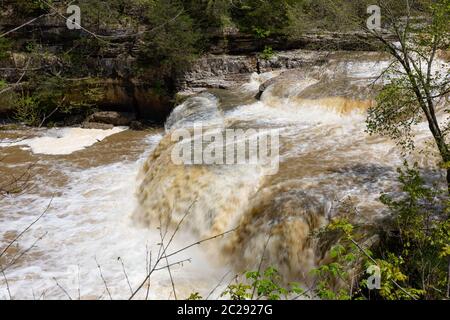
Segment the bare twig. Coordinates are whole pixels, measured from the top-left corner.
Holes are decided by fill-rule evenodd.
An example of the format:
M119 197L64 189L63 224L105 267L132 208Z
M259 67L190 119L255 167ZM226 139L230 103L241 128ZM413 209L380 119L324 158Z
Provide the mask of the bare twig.
M129 280L128 274L127 274L123 260L119 257L118 259L120 262L122 266L122 269L127 282L128 286L132 295L133 292L132 287Z
M39 128L41 128L45 122L47 120L55 113L58 111L59 107L59 106L55 108L48 116L46 115L45 114L38 127Z
M173 241L176 235L180 229L182 224L189 213L193 206L196 202L198 198L196 198L189 207L184 215L178 224L169 241L167 245L164 249L163 247L163 251L161 254L161 249L158 255L157 260L153 268L149 273L144 280L139 286L133 293L129 299L130 300L132 300L150 278L152 274L155 270L159 264L162 259L162 258L166 256L166 251ZM166 238L164 234L163 239ZM160 221L160 226L161 224L161 219Z
M21 25L0 35L0 38L2 38L8 35L9 34L19 30L20 29L44 17L49 16L54 14L51 13L45 13L47 14L43 14L37 17L32 19Z
M175 284L174 281L170 266L169 261L167 256L165 254L165 261L166 259L168 273L170 278L173 292L175 300L178 300L176 292ZM164 246L164 240L161 232L160 231L161 239L162 243L161 244L162 247L164 252L166 252L166 248Z
M205 300L208 300L213 294L220 286L228 275L232 272L230 271L228 271L220 280L219 282L208 295Z
M4 184L0 185L0 196L5 197L9 195L15 193L13 194L23 193L27 188L30 184L29 182L33 176L30 172L32 168L36 166L37 162L32 162L23 173L16 177L15 175L10 175L12 179L8 179Z
M208 242L224 236L228 234L232 233L239 229L239 227L236 228L217 235L198 241L181 249L167 255L167 257L170 257L176 255L193 247L196 246L200 245L206 242Z
M148 250L148 246L147 248L146 262L146 275L149 277L147 287L145 300L148 300L151 284L150 276L150 272L152 263L152 252Z
M95 258L96 263L100 273L101 278L104 284L106 290L109 296L110 300L114 300L113 299L108 286L106 281L103 275L100 265L97 260L97 258Z
M70 299L68 300L73 300L72 298L65 288L61 285L59 283L56 278L53 278L58 288L60 288L63 293Z
M196 242L172 253L167 255L167 258L174 256L189 249L193 247L210 241L224 236L237 230L238 228L231 230L203 240L199 241ZM150 277L152 273L156 271L156 267L154 267L151 271L150 273L144 280L129 299L131 301L142 288ZM158 265L158 261L155 265L156 266ZM164 255L161 257L165 257Z
M79 265L77 266L78 268L77 276L78 280L77 278L78 282L78 300L81 300L81 296L80 281L80 270Z
M0 89L0 94L2 94L13 89L13 88L17 87L25 76L29 65L31 61L31 57L27 62L25 68L24 68L25 70L16 82L12 85L6 87L5 89L1 90Z
M179 265L184 265L182 264L189 262L187 263L191 263L193 259L189 258L187 259L186 259L173 263L166 265L162 267L156 268L155 271L160 271L168 268L171 267Z
M374 259L362 248L360 244L351 237L349 237L349 239L360 251L376 265L378 266L378 262ZM392 279L390 281L396 286L409 297L414 300L418 300L413 296L396 281Z
M36 240L34 241L32 245L25 250L15 255L11 261L4 270L6 271L8 269L14 265L24 256L34 248L35 248L36 244L44 238L48 233L49 232L46 232Z
M41 220L43 216L47 213L50 208L54 198L54 196L53 195L48 205L42 214L28 226L17 236L6 246L0 254L0 258L8 251L11 246L15 243L31 228L40 220Z
M106 43L111 44L110 41L113 40L124 38L137 37L142 35L148 33L154 32L173 22L180 17L183 13L185 9L181 9L175 16L161 24L149 30L146 30L131 34L115 35L100 35L82 26L76 22L73 23L79 28L85 32L89 34L98 40ZM44 3L59 17L67 21L67 17L60 13L57 8L55 8L52 4L44 0L40 0Z
M258 272L258 276L260 276L260 274L262 267L266 251L269 243L272 236L273 225L272 225L267 239L264 246L262 255L261 256L257 272ZM254 283L252 293L251 300L255 299L254 298L254 296L256 292L257 287L255 281L255 285Z
M5 281L6 286L8 294L10 300L13 300L12 297L9 285L9 283L3 268L1 264L0 267L0 269L3 277Z
M447 295L446 293L447 299L450 299L450 256L448 259L448 263L447 280Z

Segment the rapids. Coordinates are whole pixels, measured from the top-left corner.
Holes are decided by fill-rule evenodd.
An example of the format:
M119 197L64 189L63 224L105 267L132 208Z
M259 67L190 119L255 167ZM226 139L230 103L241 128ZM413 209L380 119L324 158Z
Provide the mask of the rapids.
M309 272L323 257L309 235L325 225L336 212L336 205L343 200L351 201L359 215L357 219L363 222L370 222L383 216L383 209L378 200L381 193L396 190L396 169L403 164L403 158L394 143L385 138L368 135L365 131L366 110L373 104L373 82L390 63L376 54L363 54L358 57L334 54L325 65L279 73L252 76L249 83L243 86L240 94L244 102L231 105L227 102L228 96L220 91L202 93L189 99L173 111L166 124L166 135L142 168L137 196L139 205L134 215L135 220L146 226L171 225L174 229L182 222L183 227L200 239L238 229L231 235L205 246L205 251L220 265L231 265L236 270L256 270L264 253L263 267L276 266L286 280L309 281ZM276 128L280 133L280 167L275 175L268 174L263 165L175 165L171 159L172 150L178 144L170 138L175 129L184 128L189 130L200 121L204 127L227 129L265 129ZM416 127L418 151L408 158L424 165L436 165L437 157L427 157L419 151L428 150L430 137L423 122ZM255 96L259 88L269 77L270 81L259 102L245 100L246 95Z
M173 111L164 128L143 132L124 131L120 128L113 132L88 132L66 129L61 132L49 130L12 131L0 132L0 172L5 178L30 169L29 188L20 194L3 197L0 202L0 249L7 244L48 207L45 216L25 234L0 262L4 265L19 252L37 243L30 252L5 271L14 298L40 299L73 297L110 299L105 281L113 299L126 299L131 295L121 262L123 262L131 287L136 288L145 277L149 252L157 253L161 227L168 226L171 232L179 227L170 251L237 228L234 232L191 249L171 258L170 264L190 258L190 262L174 266L172 272L178 298L185 298L194 291L206 296L219 284L224 285L238 272L258 267L264 252L264 266L276 266L287 280L310 282L308 272L324 258L309 235L336 214L336 203L350 198L362 221L372 221L384 215L383 209L378 200L380 193L396 190L396 168L402 164L403 158L395 144L387 139L365 133L366 110L373 102L371 83L390 62L378 54L331 54L325 65L251 76L248 83L237 91L211 90L190 97ZM276 129L280 134L280 169L273 175L262 165L175 165L170 155L177 143L170 137L176 129L190 130L200 121L205 128L226 129ZM150 298L159 299L173 298L171 280L164 269L151 277ZM416 127L419 149L408 157L424 166L433 165L437 160L420 152L430 148L427 126L422 123ZM4 279L0 279L0 299L8 297ZM270 83L259 100L255 99L261 85L270 79ZM226 273L230 279L221 280ZM137 298L145 298L144 291Z

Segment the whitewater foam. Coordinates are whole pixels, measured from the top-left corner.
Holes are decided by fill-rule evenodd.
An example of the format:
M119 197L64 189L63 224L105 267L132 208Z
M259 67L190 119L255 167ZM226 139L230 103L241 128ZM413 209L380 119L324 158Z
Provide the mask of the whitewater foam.
M119 133L128 129L125 127L117 127L107 130L75 128L56 128L47 131L44 136L38 137L17 141L7 141L0 143L0 147L23 146L30 149L34 154L57 155L68 155L93 145L98 142L100 142L109 136Z
M109 299L97 265L97 260L106 281L113 299L128 299L131 294L121 264L122 260L131 284L134 290L145 279L147 250L152 251L154 264L160 240L159 231L155 228L147 229L136 226L130 217L136 205L134 193L136 186L136 175L144 160L162 138L160 134L147 137L148 150L140 157L139 161L128 161L87 169L75 169L71 166L58 168L69 178L69 183L60 190L61 194L53 198L31 194L2 200L0 210L12 214L0 215L0 234L16 234L36 218L51 203L48 213L20 240L20 249L26 248L40 237L46 234L33 250L15 266L8 269L6 273L13 297L17 299L67 299L67 295L58 287L57 282L73 299L77 299L79 289L82 299ZM177 292L180 298L187 298L190 293L200 291L204 294L213 288L223 274L221 269L210 268L200 246L169 259L169 263L190 259L191 263L185 262L183 267L179 265L173 266L171 271L177 285ZM161 270L152 276L150 299L164 299L173 298L172 289L167 270ZM181 232L167 252L172 252L183 247L188 243L199 241ZM8 297L6 288L0 280L0 299ZM145 289L136 298L141 299L145 297ZM1 247L4 247L6 239L0 239ZM165 260L160 264L161 268L166 264Z

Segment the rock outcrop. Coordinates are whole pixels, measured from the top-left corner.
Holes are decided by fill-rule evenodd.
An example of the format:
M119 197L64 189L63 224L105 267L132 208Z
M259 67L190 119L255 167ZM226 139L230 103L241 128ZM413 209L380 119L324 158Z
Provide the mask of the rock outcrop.
M275 50L291 50L300 49L320 51L340 50L353 51L373 51L378 50L378 45L363 32L341 32L313 31L291 38L284 35L277 34L273 34L265 39L256 39L251 35L241 33L235 29L228 32L219 33L212 39L213 45L210 52L214 54L230 54L234 55L251 54L261 52L266 46L270 46Z
M326 62L327 52L319 52L303 50L292 50L283 52L275 53L273 57L266 59L253 55L208 55L200 58L191 68L179 81L178 86L183 94L195 93L209 88L230 89L235 88L249 81L252 73L261 73L279 70L286 70L316 65L320 65Z
M91 115L88 119L89 122L109 124L115 126L126 126L130 125L131 122L136 120L135 115L131 113L124 113L109 111L107 112L97 112Z
M132 113L128 113L109 111L105 111L101 112L97 112L88 117L83 124L82 127L88 129L102 129L104 130L113 128L115 126L127 126L134 130L143 130L146 126L140 121L136 120L136 115Z
M211 40L212 44L207 55L200 57L187 72L181 75L170 84L164 83L164 88L170 87L170 90L161 90L161 84L152 83L151 75L147 78L141 77L136 70L137 61L136 52L139 44L135 38L123 36L134 32L125 25L101 31L103 35L118 36L113 45L98 48L83 59L84 72L75 70L75 74L71 74L73 85L85 86L77 80L92 76L91 86L103 90L103 97L95 104L100 110L134 113L137 118L163 122L172 110L175 92L179 91L184 94L192 94L208 88L230 89L249 81L251 74L277 70L298 68L307 65L320 64L329 50L376 50L376 46L368 42L364 34L358 33L346 33L318 32L302 35L294 39L274 34L265 39L256 39L251 35L241 33L236 30L218 32ZM0 61L0 78L10 83L14 83L20 79L21 85L33 84L28 75L34 71L47 74L66 74L68 67L63 54L73 49L75 40L80 39L80 31L67 29L64 19L55 14L48 14L32 22L7 36L15 42L15 48L10 54L10 58ZM0 13L0 30L11 30L25 23L27 19L10 16L10 10L6 10ZM262 59L259 54L266 46L270 46L276 53L272 58ZM35 43L35 39L39 39L38 43L42 50L28 50L28 45ZM12 5L14 1L6 1Z

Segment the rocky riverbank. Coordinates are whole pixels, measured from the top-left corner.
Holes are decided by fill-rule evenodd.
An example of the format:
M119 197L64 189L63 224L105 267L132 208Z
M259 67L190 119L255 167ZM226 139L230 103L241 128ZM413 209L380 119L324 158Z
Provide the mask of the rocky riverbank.
M0 65L0 78L5 86L9 86L8 93L0 98L0 118L14 119L18 107L24 103L13 93L30 92L43 92L44 98L55 103L55 107L44 113L45 118L55 110L59 114L55 123L68 125L84 123L93 111L107 111L132 114L135 119L162 123L170 113L177 101L177 92L184 96L210 88L231 89L249 81L252 74L317 65L326 60L327 52L337 50L377 50L376 46L361 33L309 32L294 38L279 34L272 34L260 40L253 35L242 33L236 29L209 31L209 45L207 51L192 62L191 66L160 82L158 74L159 70L145 67L145 61L138 61L143 39L136 37L136 28L124 23L98 25L96 32L102 34L104 38L97 38L81 30L68 30L64 18L52 11L33 20L15 15L13 2L5 1L1 6L5 8L0 15L0 30L17 30L9 34L1 54ZM81 107L73 116L60 111L66 107L58 107L70 98L70 106ZM261 52L267 47L273 48L273 54L262 57ZM57 85L44 83L43 75L53 78ZM62 101L53 96L56 91L61 91ZM101 124L112 125L109 120ZM139 32L146 31L142 25ZM85 49L78 52L80 45Z

